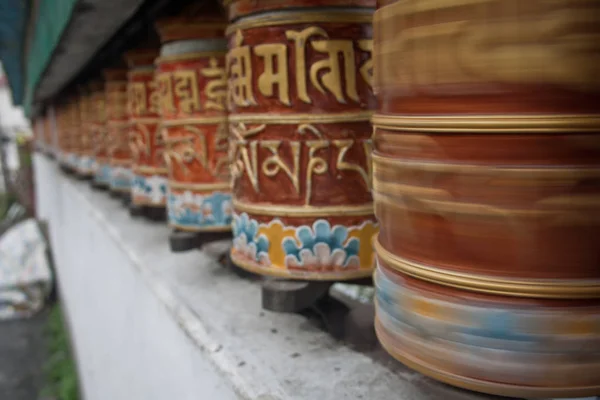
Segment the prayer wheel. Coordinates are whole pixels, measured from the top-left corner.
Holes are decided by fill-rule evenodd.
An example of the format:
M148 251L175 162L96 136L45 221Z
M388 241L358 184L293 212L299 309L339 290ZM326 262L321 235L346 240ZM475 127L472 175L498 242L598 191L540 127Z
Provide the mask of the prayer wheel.
M160 131L159 106L159 94L156 88L154 76L155 72L154 62L158 55L158 50L154 48L146 48L129 51L125 57L129 66L128 77L128 108L130 127L129 138L133 164L133 172L134 176L131 189L132 203L135 206L158 210L164 210L166 206L167 182L167 170L164 158L164 142Z
M55 110L53 105L49 105L46 109L43 120L43 141L45 146L44 151L49 155L54 155L56 151L57 144L56 131Z
M374 18L374 87L379 107L372 120L374 128L373 180L375 212L381 225L375 245L378 262L376 274L376 329L380 342L393 356L409 366L445 383L483 392L518 397L576 397L600 394L600 101L599 47L597 37L600 20L600 3L590 0L525 1L510 0L390 1L381 2Z
M229 43L227 59L230 149L234 216L233 227L234 243L230 259L237 265L254 273L304 280L347 280L371 276L374 265L373 238L379 227L373 214L371 190L371 126L369 120L376 102L371 87L372 15L375 1L344 2L342 8L339 1L312 2L297 0L288 3L244 0L228 2L230 23L226 33Z
M167 214L170 227L182 231L207 233L231 231L232 212L229 176L227 116L226 112L227 82L225 72L225 57L227 50L227 42L224 35L226 24L222 18L211 17L188 10L185 16L165 19L158 22L156 28L160 36L162 44L160 55L156 62L156 77L160 95L160 110L162 131L166 147L165 158L169 173Z
M79 145L77 154L78 158L78 162L76 168L76 172L79 177L85 179L93 177L92 145L90 124L92 112L91 107L91 96L87 87L82 87L80 90L78 105L79 125Z
M94 162L93 166L94 178L94 185L100 188L108 188L110 184L110 174L109 155L108 150L109 146L106 123L107 119L106 114L106 95L103 81L97 81L90 84L91 107L92 113L90 120L90 130L92 145L92 151Z
M129 125L127 111L127 69L123 68L111 68L103 71L105 82L104 86L105 91L106 132L107 144L106 152L108 156L109 180L109 189L116 195L126 196L130 192L132 176L131 166L131 158L128 140Z
M36 117L33 121L33 129L35 149L39 151L44 151L46 147L44 132L45 126L45 118L43 114Z
M63 151L64 157L63 165L69 172L73 172L77 169L78 160L77 153L78 155L80 141L79 134L79 119L77 98L74 96L70 96L66 101L63 107L63 133Z

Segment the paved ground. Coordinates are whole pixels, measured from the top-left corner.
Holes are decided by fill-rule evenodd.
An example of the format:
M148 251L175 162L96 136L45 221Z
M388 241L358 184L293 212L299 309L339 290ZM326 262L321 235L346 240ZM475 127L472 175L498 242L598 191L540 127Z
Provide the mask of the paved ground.
M43 312L29 319L9 321L0 321L0 400L35 400L39 398L39 393L42 383L42 368L44 361L44 328L48 312Z

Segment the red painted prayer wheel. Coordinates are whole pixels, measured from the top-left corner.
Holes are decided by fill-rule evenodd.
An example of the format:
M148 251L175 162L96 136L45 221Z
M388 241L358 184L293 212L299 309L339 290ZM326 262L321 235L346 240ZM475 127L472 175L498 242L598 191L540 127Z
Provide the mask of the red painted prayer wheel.
M128 52L125 57L129 66L128 77L128 108L130 127L130 146L133 164L133 179L131 187L132 205L164 209L166 205L167 170L163 155L164 144L160 129L158 93L154 79L155 71L154 62L158 55L158 49L138 49Z
M46 147L45 139L44 135L45 123L45 117L43 114L33 119L33 131L35 148L38 150L43 151Z
M88 88L83 86L80 90L78 105L79 127L79 146L77 154L78 160L76 168L76 173L83 178L91 178L93 175L93 169L91 127L90 123L92 114L91 105L91 96Z
M373 190L376 215L381 224L377 242L377 331L381 342L398 360L443 382L479 391L519 397L576 397L600 393L600 181L600 83L597 36L600 25L600 3L592 1L490 0L478 2L458 0L441 2L382 1L374 17L374 86L380 105L374 117Z
M105 103L106 121L107 153L109 161L109 187L112 192L124 194L129 193L131 185L132 175L131 169L132 165L128 139L129 128L129 124L127 112L127 70L123 68L104 69L103 73L105 80Z
M372 129L369 121L375 102L371 87L372 8L357 8L356 4L374 7L374 2L361 2L334 9L339 2L297 1L289 3L234 1L229 3L229 16L236 20L227 29L229 44L227 62L234 215L232 261L239 266L255 273L307 280L348 280L372 275L374 261L372 239L378 228L372 208L370 161Z
M156 77L160 95L160 110L162 131L166 145L166 156L169 172L167 212L170 226L178 230L202 232L227 231L231 230L232 213L229 174L227 117L226 110L227 84L225 68L225 57L228 42L223 37L226 24L220 17L210 17L202 13L187 12L184 16L161 20L156 25L162 44L160 55L156 63Z
M53 105L49 105L46 109L43 120L43 139L45 147L44 151L48 154L54 154L56 151L57 142L56 132L55 109Z
M92 145L92 153L94 162L93 167L94 181L99 187L108 188L110 183L110 163L108 149L110 145L107 133L106 98L105 85L103 81L97 81L90 84L91 107L90 130Z
M66 101L63 107L63 152L64 156L63 161L63 165L68 169L74 171L76 170L78 162L77 154L79 153L80 141L78 106L77 96L70 96Z

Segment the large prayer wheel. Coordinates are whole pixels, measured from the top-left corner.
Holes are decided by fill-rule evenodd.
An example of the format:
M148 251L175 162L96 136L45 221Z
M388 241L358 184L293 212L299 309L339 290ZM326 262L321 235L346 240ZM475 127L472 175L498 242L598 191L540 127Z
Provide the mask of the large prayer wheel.
M166 206L167 184L167 170L164 158L164 143L160 129L159 108L159 94L156 88L154 63L158 55L157 48L132 50L126 54L126 59L129 66L128 77L128 109L130 125L129 139L133 163L133 171L134 177L131 189L132 205L164 210Z
M111 68L103 71L105 82L105 89L106 135L108 143L107 150L110 171L109 186L110 191L118 195L126 195L130 192L132 176L131 164L131 157L128 140L129 124L127 112L127 70L124 68Z
M307 280L345 280L370 276L374 265L373 237L377 230L371 195L371 126L369 121L375 102L371 87L372 17L374 2L344 3L344 8L334 8L340 2L313 2L296 0L286 4L264 1L229 1L230 25L227 30L229 45L227 60L234 216L232 262L255 273Z
M92 111L91 96L88 87L82 87L80 90L78 105L79 125L79 145L77 154L78 160L76 168L76 172L78 176L85 179L93 177L92 139L91 125Z
M160 94L160 110L162 129L166 146L165 159L168 163L169 179L168 220L171 227L177 230L197 232L231 231L232 212L229 174L227 117L226 112L227 82L225 72L225 57L228 42L223 37L226 23L220 17L198 16L190 12L185 16L160 20L156 26L162 42L160 56L157 60L156 78Z
M92 113L90 120L90 128L92 152L94 161L93 167L94 179L94 183L97 187L104 188L108 188L110 184L110 163L108 150L110 145L107 133L106 98L105 85L103 81L95 81L90 84L91 107Z
M600 394L600 102L599 45L600 3L592 0L522 1L513 0L447 1L384 1L374 17L374 86L380 105L373 119L374 131L373 178L375 211L381 226L377 241L377 332L382 345L400 361L441 381L473 390L517 397L574 397Z
M80 143L79 118L77 97L73 95L68 97L62 107L62 137L63 165L69 172L75 172L78 164L78 159L77 155L79 151Z

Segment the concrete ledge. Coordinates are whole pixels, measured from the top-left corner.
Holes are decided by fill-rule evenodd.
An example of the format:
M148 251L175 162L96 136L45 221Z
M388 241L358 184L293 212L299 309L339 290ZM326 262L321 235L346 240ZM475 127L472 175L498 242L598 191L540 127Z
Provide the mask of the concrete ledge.
M36 154L35 169L39 218L48 220L60 287L71 327L85 398L89 400L242 399L276 400L283 399L337 400L344 399L394 400L428 399L489 399L493 398L439 384L383 356L381 351L376 354L362 354L350 349L316 328L302 316L272 313L261 310L259 285L235 276L225 269L206 251L174 254L168 248L168 228L161 224L132 219L119 202L63 175L51 160Z

